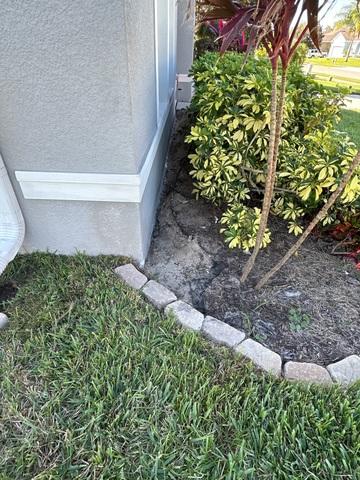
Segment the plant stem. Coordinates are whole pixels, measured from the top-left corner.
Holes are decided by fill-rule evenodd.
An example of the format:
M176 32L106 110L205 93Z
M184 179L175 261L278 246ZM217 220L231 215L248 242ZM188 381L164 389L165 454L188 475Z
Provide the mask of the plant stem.
M348 183L357 167L360 165L360 150L352 161L352 163L347 172L343 177L337 188L330 197L327 202L317 214L311 222L298 240L288 251L278 263L259 281L255 288L257 290L263 287L274 274L285 264L300 247L310 234L315 227L326 215L329 210L333 205Z
M245 282L254 266L258 254L261 248L265 232L267 227L276 178L276 170L281 134L285 102L287 74L287 69L283 67L279 98L277 101L277 63L275 68L273 68L272 98L271 107L270 138L268 157L268 169L266 179L264 196L259 228L254 249L251 256L245 266L241 278L241 282Z
M275 137L274 153L273 162L273 169L272 187L273 189L276 181L276 173L278 158L279 148L281 140L281 130L283 125L283 121L285 106L286 91L287 81L287 67L283 67L282 72L279 100L278 104L277 117L277 125Z
M298 193L292 190L278 187L274 187L274 191L277 192L292 194L293 195L300 198ZM259 193L262 193L266 190L257 187L256 185L252 185L253 188L250 188L251 191L255 191Z

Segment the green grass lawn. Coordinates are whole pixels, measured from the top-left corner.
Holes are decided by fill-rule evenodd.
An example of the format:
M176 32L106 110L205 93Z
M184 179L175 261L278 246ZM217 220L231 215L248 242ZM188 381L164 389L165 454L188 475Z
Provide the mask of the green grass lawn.
M355 78L350 72L348 76L342 72L334 75L332 71L330 74L322 73L314 73L313 75L318 82L328 87L335 89L343 88L348 89L350 93L360 94L360 79ZM307 58L305 63L310 63L314 65L333 67L359 67L360 72L360 58L350 58L346 63L344 58L339 59L319 58Z
M347 62L346 63L345 58L339 58L335 59L331 58L306 58L306 63L311 63L316 65L327 66L337 66L342 67L346 66L353 67L360 67L360 58L349 58Z
M342 118L339 124L338 129L347 132L352 140L357 146L360 150L360 110L354 110L342 109Z
M360 80L352 81L344 78L331 76L333 77L329 81L329 75L319 74L313 74L313 76L317 82L327 87L337 91L343 90L343 93L350 94L355 94L360 95Z
M343 75L332 75L321 73L315 73L316 78L317 77L322 78L325 80L330 78L330 77L334 79L333 81L337 81L345 83L348 83L355 86L359 86L360 84L360 79L355 78L351 78Z
M195 334L183 330L149 306L139 294L123 285L111 271L120 260L108 257L90 258L80 255L73 258L41 254L18 257L0 280L16 280L20 288L16 297L2 307L10 314L11 326L0 333L0 480L61 480L65 479L158 480L183 479L226 480L353 479L360 478L360 387L352 386L346 393L337 387L319 388L291 384L258 373L247 363L221 348L216 348Z

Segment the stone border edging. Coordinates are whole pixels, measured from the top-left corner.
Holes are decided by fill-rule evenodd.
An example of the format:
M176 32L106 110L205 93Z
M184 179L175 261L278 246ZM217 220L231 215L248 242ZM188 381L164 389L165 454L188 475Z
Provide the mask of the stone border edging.
M323 385L339 384L343 386L348 386L360 379L360 355L351 355L335 363L329 364L326 368L313 363L290 361L284 362L280 355L251 338L247 338L245 333L211 316L205 316L192 306L178 299L175 294L166 287L154 280L150 280L132 264L126 264L116 268L115 273L127 284L131 287L142 292L149 302L160 310L164 310L165 314L172 313L177 321L186 328L201 333L210 340L218 344L224 345L252 361L258 368L273 375L290 380Z
M9 320L6 314L4 313L0 313L0 329L6 328L4 327L8 324Z
M205 316L192 306L178 299L175 294L166 287L154 280L150 280L132 264L126 264L116 268L115 272L127 285L141 292L158 310L164 310L165 314L172 313L177 321L185 328L202 333L207 338L215 343L226 346L235 352L249 359L260 369L278 377L282 377L288 380L324 385L337 384L344 386L349 386L353 383L360 380L360 355L351 355L339 361L324 367L313 363L290 361L283 361L280 355L251 338L247 338L245 333L211 316ZM9 321L7 315L0 312L0 329L5 328Z

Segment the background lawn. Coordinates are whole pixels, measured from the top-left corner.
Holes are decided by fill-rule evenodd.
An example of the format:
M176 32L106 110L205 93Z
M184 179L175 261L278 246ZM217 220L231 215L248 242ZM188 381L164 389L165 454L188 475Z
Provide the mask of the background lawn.
M360 79L354 79L352 80L344 77L331 75L321 74L312 74L312 75L318 83L337 91L342 90L347 94L353 94L360 95ZM331 80L328 79L331 78Z
M337 59L321 58L307 58L304 63L314 65L315 67L311 73L318 82L328 87L336 89L343 88L348 89L349 93L360 94L360 78L354 74L353 67L358 67L360 73L360 58L350 58L347 63L344 58ZM315 66L326 67L318 71ZM350 70L343 67L352 67ZM333 68L334 67L342 67L341 69Z
M345 58L340 58L336 59L330 58L306 58L305 63L311 63L315 65L329 66L334 67L334 66L345 67L360 67L360 58L349 58L347 62L346 63Z
M360 150L360 110L354 110L342 109L342 119L339 124L338 129L347 132L352 140L357 146Z
M307 387L269 378L223 349L215 348L195 334L183 330L154 310L139 295L122 284L112 273L112 268L121 261L113 258L90 258L80 255L74 258L36 254L17 258L0 280L15 279L20 287L17 296L3 307L11 316L11 327L0 333L0 480L107 479L118 480L185 479L228 480L353 479L360 478L360 395L358 387L353 386L346 393L337 387L325 388Z

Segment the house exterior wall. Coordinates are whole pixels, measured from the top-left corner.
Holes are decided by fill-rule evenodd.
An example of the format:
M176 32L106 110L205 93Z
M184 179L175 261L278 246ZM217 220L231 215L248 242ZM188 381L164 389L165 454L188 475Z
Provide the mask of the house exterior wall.
M351 49L350 56L360 56L360 39L358 39L354 41L353 42L351 46Z
M342 33L338 33L340 34L336 35L331 43L328 55L329 58L338 58L345 57L347 53L350 47L350 56L355 56L360 55L360 39L357 39L352 42L346 39Z
M132 142L134 150L135 164L135 172L139 171L145 160L146 155L157 129L156 98L156 65L155 60L156 56L155 47L155 9L154 0L126 0L124 4L125 14L125 20L124 27L126 31L127 58L129 90L129 97L131 102L132 118Z
M344 52L346 43L346 40L344 36L340 33L339 34L335 36L331 44L328 56L330 58L339 58L344 56Z
M178 38L181 39L177 44L177 73L182 74L187 74L193 62L194 42L195 14L195 0L179 0L178 5L177 27L178 29Z
M120 164L124 173L136 172L132 143L128 141L131 134L131 104L128 94L127 61L125 21L125 4L114 0L107 0L100 5L97 0L72 0L56 1L50 0L30 2L26 0L2 0L2 21L0 27L0 69L0 145L7 163L19 170L70 171L98 172L100 160L104 174L118 172Z
M0 149L24 215L26 224L25 251L47 250L70 254L78 250L93 254L124 254L143 263L150 242L174 111L174 94L176 67L176 0L166 0L168 11L164 18L161 0L47 0L31 2L24 0L3 0L0 32Z

